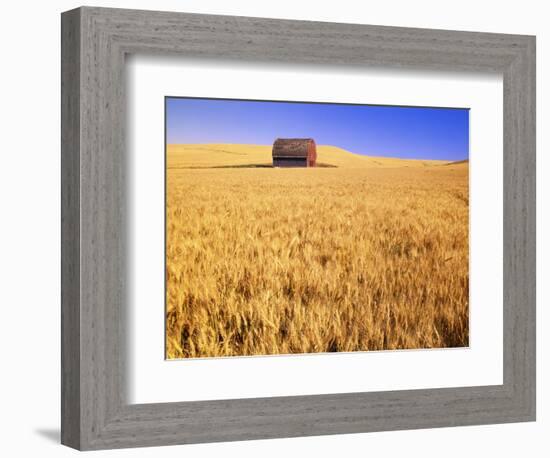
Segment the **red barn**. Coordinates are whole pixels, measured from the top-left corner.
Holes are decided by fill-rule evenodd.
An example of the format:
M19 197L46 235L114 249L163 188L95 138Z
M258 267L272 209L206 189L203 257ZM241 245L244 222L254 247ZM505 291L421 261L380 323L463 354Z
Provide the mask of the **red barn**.
M272 152L273 167L315 167L317 158L316 145L314 140L310 138L291 138L287 139L279 138L274 141Z

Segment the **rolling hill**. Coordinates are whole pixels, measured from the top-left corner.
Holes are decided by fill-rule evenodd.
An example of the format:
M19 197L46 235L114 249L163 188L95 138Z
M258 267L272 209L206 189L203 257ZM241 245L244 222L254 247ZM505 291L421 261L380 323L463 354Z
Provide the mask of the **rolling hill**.
M224 144L168 144L167 149L167 168L185 168L264 167L269 167L272 162L271 153L272 145ZM317 145L317 151L318 155L317 162L319 166L332 166L342 168L382 168L405 167L422 167L448 164L448 161L418 160L368 156L352 153L348 151L334 146L324 145Z

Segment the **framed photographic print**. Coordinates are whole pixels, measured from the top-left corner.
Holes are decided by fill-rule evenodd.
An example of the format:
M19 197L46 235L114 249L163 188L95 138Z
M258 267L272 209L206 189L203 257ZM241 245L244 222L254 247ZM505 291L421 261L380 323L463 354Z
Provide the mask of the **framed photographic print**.
M469 183L469 109L458 108L395 106L167 97L165 101L166 146L166 358L206 357L464 347L469 345L468 281ZM368 150L375 156L351 152Z
M83 450L527 421L535 419L535 38L526 36L82 7L62 14L62 443Z

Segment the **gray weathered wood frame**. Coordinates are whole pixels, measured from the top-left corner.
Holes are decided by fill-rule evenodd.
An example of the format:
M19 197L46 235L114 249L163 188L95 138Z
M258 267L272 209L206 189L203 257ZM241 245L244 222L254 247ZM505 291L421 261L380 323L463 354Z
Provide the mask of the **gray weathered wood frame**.
M62 13L62 443L81 450L346 433L526 421L535 420L535 37L527 36L235 17L85 7ZM125 79L125 54L148 53L219 58L321 64L368 65L503 73L504 82L504 385L439 389L134 405L127 404L125 393L126 220Z

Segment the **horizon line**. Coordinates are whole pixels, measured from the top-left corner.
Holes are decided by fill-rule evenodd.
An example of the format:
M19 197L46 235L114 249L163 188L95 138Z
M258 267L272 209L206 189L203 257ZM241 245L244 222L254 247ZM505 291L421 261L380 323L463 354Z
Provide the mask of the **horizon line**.
M316 144L317 147L322 147L320 146L337 148L350 154L374 158L381 158L401 160L408 160L429 161L438 162L453 163L469 161L469 155L465 158L453 160L422 158L406 158L395 156L389 156L366 154L359 153L348 150L339 146L328 144ZM170 145L240 145L253 146L272 147L273 144L245 143L212 142L200 143L170 143L166 142L166 147Z

